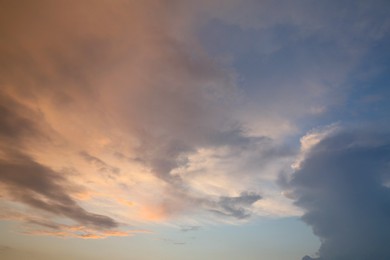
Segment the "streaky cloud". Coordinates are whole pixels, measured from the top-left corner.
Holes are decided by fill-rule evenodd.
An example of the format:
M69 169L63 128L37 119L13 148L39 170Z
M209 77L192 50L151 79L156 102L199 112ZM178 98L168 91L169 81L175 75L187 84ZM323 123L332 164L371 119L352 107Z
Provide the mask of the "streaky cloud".
M30 158L21 154L14 154L11 162L0 160L0 180L5 186L6 192L17 201L24 203L31 207L49 212L53 214L67 217L79 223L97 228L113 228L118 226L118 223L109 217L89 212L78 205L74 199L68 195L66 186L69 185L64 177L50 169L34 161Z

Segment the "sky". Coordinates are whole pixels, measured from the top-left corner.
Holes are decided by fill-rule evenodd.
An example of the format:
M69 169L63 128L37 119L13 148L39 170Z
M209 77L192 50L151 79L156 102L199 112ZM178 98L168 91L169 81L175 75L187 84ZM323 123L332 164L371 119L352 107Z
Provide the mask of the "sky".
M328 0L207 0L111 0L36 0L0 0L0 258L8 260L21 259L44 259L213 260L390 260L390 128L390 2L386 0Z

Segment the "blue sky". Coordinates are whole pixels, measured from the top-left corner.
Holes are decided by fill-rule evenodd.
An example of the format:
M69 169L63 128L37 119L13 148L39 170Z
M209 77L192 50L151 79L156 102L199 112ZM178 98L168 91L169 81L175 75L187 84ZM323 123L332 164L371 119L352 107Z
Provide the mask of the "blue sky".
M389 88L390 4L386 1L270 1L266 0L158 1L2 1L0 11L0 127L0 259L188 259L343 260L390 259L386 243L390 238L390 187Z
M122 238L113 237L102 240L83 240L81 244L79 240L48 237L38 237L24 236L8 231L12 228L2 225L2 229L6 231L1 241L3 244L18 245L18 250L9 250L3 249L3 256L11 258L19 258L41 259L57 257L61 259L77 258L90 259L106 259L110 257L117 259L197 259L205 257L211 259L236 259L240 258L251 259L258 259L259 255L268 259L287 259L293 257L298 258L308 252L314 253L320 244L313 236L311 230L300 221L294 218L284 218L286 219L258 220L247 225L210 226L191 231L183 231L179 228L171 227L152 227L157 233L150 235L140 235L136 237Z

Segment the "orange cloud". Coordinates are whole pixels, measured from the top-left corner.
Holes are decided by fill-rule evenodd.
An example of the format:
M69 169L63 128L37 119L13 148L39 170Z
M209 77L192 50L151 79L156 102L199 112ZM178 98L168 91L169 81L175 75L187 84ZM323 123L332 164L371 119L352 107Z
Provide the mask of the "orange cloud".
M163 207L158 205L153 205L155 206L142 206L140 210L140 215L141 219L143 219L147 221L157 222L161 222L166 220L168 217L169 216L166 211Z
M242 154L245 149L257 155L263 143L247 135L242 126L232 116L234 107L229 104L239 96L236 90L234 73L222 66L202 48L201 43L195 36L199 25L194 19L200 10L196 4L179 1L60 1L41 1L31 3L27 1L4 3L0 12L0 34L8 36L0 45L0 55L5 66L1 66L0 107L0 166L8 171L0 171L1 197L5 201L22 204L23 211L9 202L5 207L14 209L22 216L18 222L31 223L30 212L38 219L54 219L59 223L75 223L71 227L43 222L44 226L53 228L39 232L47 235L98 238L114 235L130 235L134 233L121 230L129 223L139 226L149 222L164 222L172 220L174 216L189 215L199 211L214 212L220 198L240 193L253 181L240 179L232 172L239 172L231 162L238 164L240 158L233 160L231 155L219 154L218 150L229 150L233 154ZM249 150L250 146L256 146L256 150Z

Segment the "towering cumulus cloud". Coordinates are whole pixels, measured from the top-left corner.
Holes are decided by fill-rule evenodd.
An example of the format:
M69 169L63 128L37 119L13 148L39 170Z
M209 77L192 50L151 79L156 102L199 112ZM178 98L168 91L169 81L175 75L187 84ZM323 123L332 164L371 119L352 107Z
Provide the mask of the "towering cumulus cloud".
M390 237L390 135L374 133L367 131L350 130L338 130L327 134L306 152L305 158L299 165L290 183L297 205L304 209L303 220L312 227L315 234L320 238L322 243L319 252L319 258L311 258L307 256L302 259L341 260L358 260L377 259L384 260L390 258L390 249L388 245ZM305 137L319 136L319 133L312 133ZM303 142L316 138L303 138Z

